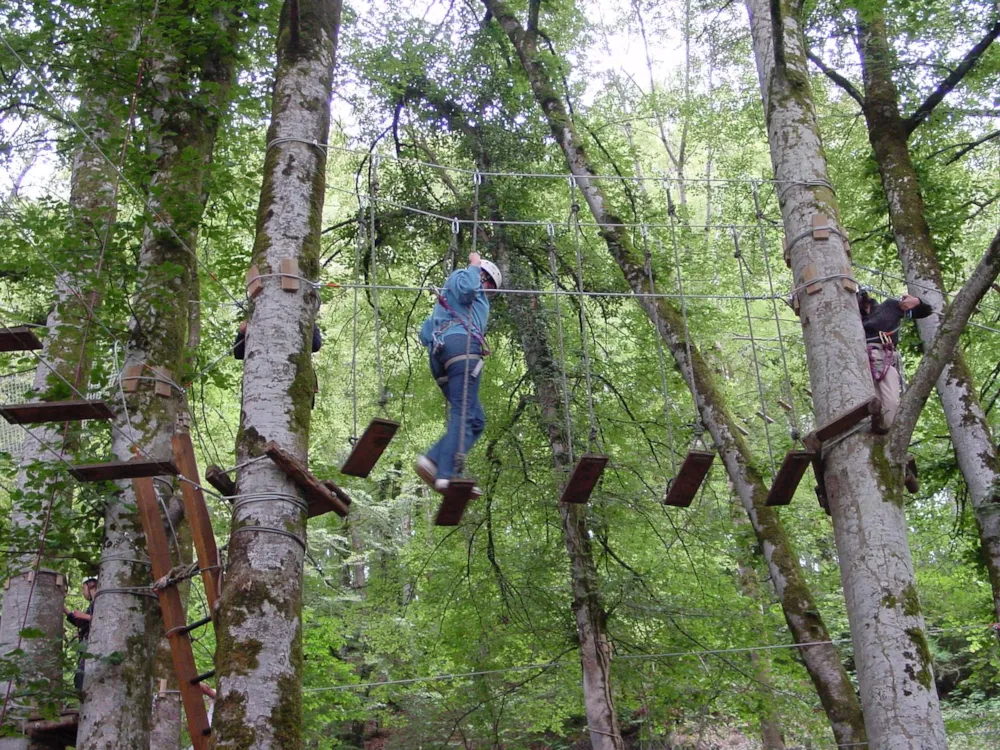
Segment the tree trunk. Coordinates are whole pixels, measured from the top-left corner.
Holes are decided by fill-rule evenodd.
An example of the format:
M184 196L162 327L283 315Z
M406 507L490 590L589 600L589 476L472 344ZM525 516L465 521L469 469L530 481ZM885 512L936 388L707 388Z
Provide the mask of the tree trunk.
M201 19L213 32L210 40L192 39L190 48L175 48L166 40L156 47L150 73L155 100L147 150L156 156L147 198L150 209L139 255L137 286L125 366L141 366L144 378L152 375L153 366L168 369L173 383L169 397L155 396L151 381L140 379L138 392L125 395L125 407L118 410L112 448L118 459L127 460L136 452L157 460L172 457L171 439L177 417L187 411L186 395L179 385L184 381L192 306L198 303L197 265L194 250L206 198L205 187L220 119L228 104L235 54L234 42L237 18L231 7L215 6ZM101 597L94 613L89 648L97 657L88 665L78 736L80 750L102 750L108 747L143 747L149 745L152 704L150 688L156 653L156 636L163 631L145 556L142 530L130 482L122 482L121 490L107 499L100 589L113 589ZM172 23L186 11L180 5L161 9L157 30L169 34ZM157 481L157 492L166 505L175 490L171 482Z
M750 454L726 408L723 396L715 386L711 371L696 346L687 347L680 312L663 298L639 297L640 302L674 357L682 375L694 394L701 419L708 429L745 508L761 546L792 637L798 643L818 644L801 647L801 654L839 744L865 742L864 726L856 695L822 619L776 512L766 505L767 490L752 463ZM537 100L597 223L605 225L621 224L620 220L607 210L605 198L580 143L569 123L564 107L546 73L532 37L528 36L507 6L495 0L483 0L509 37L526 71ZM606 226L601 233L633 292L647 295L650 289L641 254L636 251L627 232L620 227Z
M68 530L63 516L71 509L72 493L56 489L48 479L65 480L65 464L58 460L59 455L70 461L79 430L78 426L33 425L23 441L17 483L22 495L16 496L11 509L9 546L24 553L10 559L9 568L22 571L8 580L0 620L0 655L19 648L24 652L18 660L20 675L14 682L0 681L0 694L6 715L24 715L16 707L27 709L38 705L62 688L63 609L66 592L65 580L55 574L63 562L47 556L60 545L59 537ZM50 256L59 269L55 281L55 303L47 319L47 331L32 384L36 401L78 398L88 390L97 326L90 318L100 307L102 281L100 258L116 214L114 171L97 148L108 149L121 130L113 95L92 96L83 102L78 117L86 124L93 141L82 142L72 161L70 204L71 216L61 250L52 249ZM24 628L42 631L42 637L24 639L19 635ZM42 690L33 687L31 696L17 695L30 683L46 685Z
M305 506L295 485L269 460L252 463L237 474L238 494L271 493L273 500L235 506L230 539L228 580L220 602L217 660L220 689L215 716L216 748L300 748L302 740L302 634L301 630L302 574L306 526ZM296 260L302 277L315 278L318 272L321 216L324 202L326 155L324 147L328 136L333 69L341 7L339 0L290 0L282 7L272 108L253 259L261 274L277 273L282 260ZM317 292L305 281L297 292L281 291L278 277L265 277L262 291L252 303L247 335L241 426L236 448L238 463L262 455L264 443L273 441L299 461L306 462L314 380L311 358L312 330L319 300Z
M825 481L835 532L870 748L945 748L946 742L908 543L902 497L902 468L887 458L886 441L865 431L854 434L825 452ZM801 32L792 2L777 2L783 16L772 25L771 4L766 0L747 0L774 172L781 186L779 195L795 283L800 286L807 271L817 278L831 277L818 293L797 295L817 420L822 423L873 396L873 388L855 296L841 281L850 274L848 250L842 236L833 231L827 240L812 239L813 215L825 215L833 226L840 227L837 202L828 178L812 100Z
M946 303L940 267L927 221L918 178L909 153L907 128L900 113L898 94L891 75L892 56L887 39L883 8L877 7L866 11L876 15L858 25L858 48L862 59L865 90L864 110L870 139L886 196L895 241L903 267L909 293L932 305L936 313L916 322L924 347L929 347L937 332ZM967 484L978 527L982 548L992 587L995 619L1000 622L1000 515L994 511L1000 500L1000 463L994 441L974 385L971 372L960 349L956 349L954 356L937 380L936 386L961 470Z

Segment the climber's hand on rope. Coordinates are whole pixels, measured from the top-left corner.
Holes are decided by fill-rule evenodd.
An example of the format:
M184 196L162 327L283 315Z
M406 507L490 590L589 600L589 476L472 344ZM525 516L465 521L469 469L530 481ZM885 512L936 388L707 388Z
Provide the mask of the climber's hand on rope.
M921 304L920 299L911 295L905 294L900 298L899 304L901 309L905 312L912 310Z
M481 263L481 257L479 253L473 252L469 254L469 265L478 267Z

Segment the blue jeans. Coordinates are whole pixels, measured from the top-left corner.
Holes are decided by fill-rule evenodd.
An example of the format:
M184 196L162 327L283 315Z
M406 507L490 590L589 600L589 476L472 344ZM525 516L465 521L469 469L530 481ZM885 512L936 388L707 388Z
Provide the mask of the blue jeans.
M445 370L444 364L450 359L468 353L481 354L481 346L474 340L469 342L466 335L454 334L443 338L443 342L436 354L431 347L430 360L430 370L435 379L447 376L447 381L438 383L449 406L449 415L445 435L424 454L437 465L437 477L443 479L452 479L456 474L455 456L459 453L468 454L484 430L486 422L486 415L478 397L481 374L474 377L472 373L481 362L477 360L464 360L453 364ZM465 417L464 440L460 442L462 430L463 412ZM467 388L466 408L463 409L463 392ZM466 387L466 370L469 374Z

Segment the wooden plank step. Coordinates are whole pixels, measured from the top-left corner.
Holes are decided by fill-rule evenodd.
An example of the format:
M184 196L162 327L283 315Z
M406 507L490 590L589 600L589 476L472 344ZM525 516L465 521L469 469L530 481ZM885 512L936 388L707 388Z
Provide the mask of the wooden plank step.
M97 419L102 420L110 420L114 416L107 404L102 400L60 400L0 405L0 415L11 424L28 424L51 423Z
M822 444L842 434L869 416L874 416L881 413L881 404L877 397L873 397L844 412L817 428L811 435Z
M198 677L189 634L186 630L186 616L179 589L176 585L157 590L165 633L169 634L168 640L192 744L195 750L208 750L211 731L202 692L194 680ZM148 555L151 563L153 580L158 580L169 574L172 566L167 539L152 479L147 477L133 480L133 487L146 539Z
M368 477L394 436L400 425L398 422L381 418L374 418L354 445L350 454L341 469L341 473L364 478Z
M145 460L116 461L72 466L71 473L78 481L90 482L110 480L131 479L170 475L175 476L180 473L173 461L162 461L143 459Z
M37 350L42 348L42 344L30 326L14 326L8 327L0 326L0 352L7 352Z
M77 732L79 720L79 711L63 711L57 719L29 718L22 722L21 729L24 734L36 742L37 746L56 747L76 746Z
M332 511L344 518L348 512L348 504L343 501L340 496L319 480L299 461L287 453L273 442L268 442L264 447L264 451L272 460L304 493L309 509L308 516L312 517Z
M577 463L564 490L560 499L561 502L578 504L587 502L602 475L609 460L608 456L596 454L584 454Z
M811 451L788 451L769 491L766 503L767 506L784 506L789 504L804 474L806 469L813 460L816 454Z
M435 525L442 526L455 526L459 524L475 487L475 481L470 479L451 479L447 490L444 494L443 499L435 520Z
M213 486L219 493L228 498L236 495L236 487L235 483L221 468L216 465L209 465L206 471L205 477L207 482Z
M706 451L689 451L677 475L670 484L664 501L666 505L674 507L689 507L697 493L714 461L715 453Z

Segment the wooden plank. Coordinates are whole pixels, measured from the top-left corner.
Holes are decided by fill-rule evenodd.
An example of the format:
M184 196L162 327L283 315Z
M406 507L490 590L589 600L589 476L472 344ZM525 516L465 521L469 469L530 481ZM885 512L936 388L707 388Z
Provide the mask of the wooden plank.
M76 400L46 401L0 405L0 413L10 424L34 424L89 420L110 420L114 416L107 404L102 400Z
M367 478L391 441L399 427L399 423L388 419L374 418L365 430L360 439L355 443L349 456L341 469L341 473L359 477Z
M171 397L173 387L171 383L173 379L171 370L163 367L153 367L152 370L155 378L154 385L154 391L155 395L166 398Z
M22 722L21 731L28 737L35 741L32 747L41 746L52 748L71 746L75 747L76 743L79 720L79 711L62 711L57 719L47 719L32 717Z
M304 492L306 500L310 508L309 517L332 511L344 518L348 512L348 506L328 487L311 474L303 464L283 450L275 442L268 442L264 447L264 451L285 474ZM314 513L312 507L315 503L317 507Z
M831 230L830 227L830 221L828 217L822 214L814 214L812 217L812 235L814 239L821 240L829 239Z
M7 352L37 350L42 348L42 344L33 331L31 327L25 326L0 326L0 352Z
M297 291L300 287L300 272L297 259L293 258L285 258L280 260L279 266L280 280L280 286L283 291Z
M715 452L697 451L689 451L677 475L671 483L666 493L665 504L674 507L689 507L706 477L715 457Z
M125 368L121 378L121 385L123 393L134 393L138 392L140 382L139 378L142 377L143 365L130 365Z
M587 502L602 474L609 460L609 456L594 454L584 454L577 463L564 490L560 499L561 502L578 504Z
M221 468L216 465L211 465L207 468L205 478L215 489L228 498L236 495L236 487L235 483Z
M178 586L169 586L156 592L159 598L165 633L169 633L168 640L192 743L195 750L208 750L210 727L202 693L193 680L198 674L194 660L190 637L183 629L187 621ZM169 574L172 566L168 543L155 492L151 478L138 478L132 482L145 535L154 581Z
M867 417L880 412L880 403L875 396L842 413L821 426L814 431L815 438L822 443L840 435Z
M786 455L769 492L766 503L767 506L784 506L789 504L807 468L812 461L816 454L811 451L789 451Z
M448 489L445 493L435 520L435 525L442 526L455 526L460 523L466 507L471 497L475 482L470 479L452 479L449 483Z
M323 480L322 484L332 491L345 505L350 506L352 502L352 500L348 494L344 490L331 480Z
M223 586L221 562L210 518L200 485L198 468L189 432L184 428L177 428L172 437L172 445L174 460L181 474L187 481L180 481L185 517L189 524L205 589L209 612L215 623L216 605Z
M72 466L71 473L77 480L86 482L143 478L156 476L177 475L179 471L175 464L171 461L141 460L130 460Z
M263 290L263 288L258 268L255 264L248 269L246 276L246 293L250 300L255 299Z

